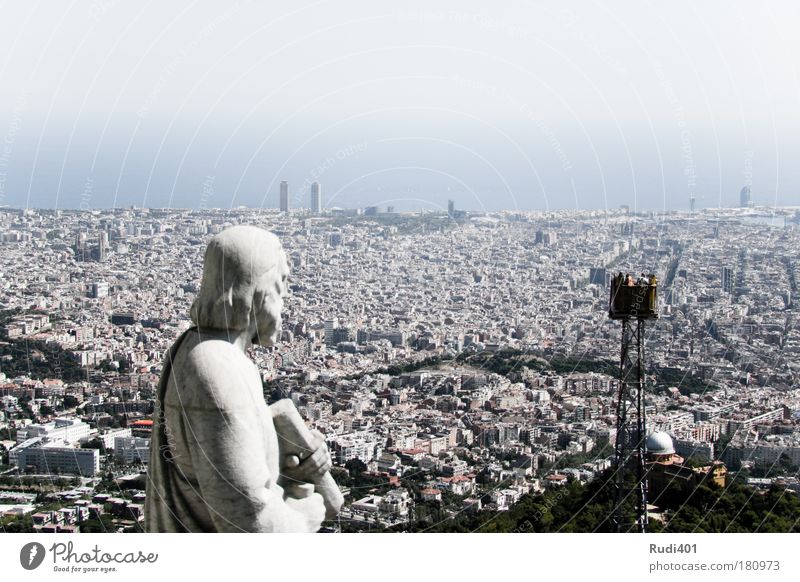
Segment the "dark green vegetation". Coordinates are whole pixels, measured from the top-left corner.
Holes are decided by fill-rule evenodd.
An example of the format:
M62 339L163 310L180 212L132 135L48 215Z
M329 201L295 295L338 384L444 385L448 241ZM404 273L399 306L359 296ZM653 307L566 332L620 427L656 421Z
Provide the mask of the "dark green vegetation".
M702 393L709 390L709 384L700 378L692 376L688 373L671 370L657 370L656 375L657 385L663 388L675 386L679 388L682 395L689 395L693 393Z
M552 372L558 374L583 373L594 372L619 377L619 363L610 360L567 357L547 357L512 349L505 349L494 353L482 352L474 354L462 353L456 358L456 362L465 363L516 380L515 374L520 374L523 367L540 372ZM683 395L705 392L710 387L706 381L683 372L670 369L656 369L648 370L648 375L656 381L656 390L664 390L675 385Z
M409 373L418 370L431 367L435 367L442 363L441 357L435 356L416 361L394 364L386 368L379 369L373 372L375 374L387 374L393 376L397 376L405 373Z
M614 532L611 520L613 504L613 488L608 485L605 476L587 485L573 482L561 488L548 490L544 495L526 495L508 511L498 512L487 511L475 514L457 513L451 516L440 510L417 513L417 520L412 524L397 530L420 532L573 532ZM736 481L723 488L713 484L703 485L692 491L675 486L667 490L659 501L666 522L651 519L648 531L668 533L693 532L703 533L722 532L800 532L800 502L796 495L776 485L767 491L758 491Z
M0 370L11 378L23 375L39 380L49 378L57 378L67 382L73 382L85 379L86 373L73 353L63 349L56 344L22 338L22 339L7 340L0 345Z
M22 314L23 310L19 308L0 310L0 326L4 326L15 317Z
M542 372L549 371L559 374L595 372L616 376L619 372L618 364L608 360L597 360L578 358L552 357L547 359L543 356L512 349L505 349L493 353L483 352L472 354L462 353L456 358L456 362L465 363L500 375L507 376L515 372L521 372L523 367Z

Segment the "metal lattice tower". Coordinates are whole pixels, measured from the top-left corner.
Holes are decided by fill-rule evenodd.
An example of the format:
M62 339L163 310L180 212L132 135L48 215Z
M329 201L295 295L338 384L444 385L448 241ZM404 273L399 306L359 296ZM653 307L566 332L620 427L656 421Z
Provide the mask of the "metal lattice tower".
M615 443L615 500L613 520L616 531L621 532L634 531L645 532L648 524L647 511L646 446L646 417L644 399L644 332L646 319L657 319L657 284L655 275L643 276L636 281L631 275L624 276L620 274L612 278L608 317L622 322L621 352L619 374L619 391L617 397L617 431Z

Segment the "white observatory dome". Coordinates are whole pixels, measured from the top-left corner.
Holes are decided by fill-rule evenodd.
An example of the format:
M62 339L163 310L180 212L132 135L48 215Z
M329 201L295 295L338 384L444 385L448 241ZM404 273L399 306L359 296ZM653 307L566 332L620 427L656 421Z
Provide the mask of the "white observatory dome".
M666 455L675 453L674 445L672 439L668 433L661 431L657 431L652 433L647 437L646 444L648 454L657 455Z

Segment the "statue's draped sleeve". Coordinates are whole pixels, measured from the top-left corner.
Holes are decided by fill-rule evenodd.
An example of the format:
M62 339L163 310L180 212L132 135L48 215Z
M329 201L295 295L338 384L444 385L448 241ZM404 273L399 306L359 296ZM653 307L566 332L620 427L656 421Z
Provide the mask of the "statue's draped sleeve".
M209 401L207 406L189 407L186 411L186 431L191 460L201 493L217 532L304 532L309 530L304 517L290 508L283 499L283 492L276 482L278 475L270 474L261 419L252 405L238 395L232 395L227 385L221 392L212 388L209 396L216 397L216 401Z

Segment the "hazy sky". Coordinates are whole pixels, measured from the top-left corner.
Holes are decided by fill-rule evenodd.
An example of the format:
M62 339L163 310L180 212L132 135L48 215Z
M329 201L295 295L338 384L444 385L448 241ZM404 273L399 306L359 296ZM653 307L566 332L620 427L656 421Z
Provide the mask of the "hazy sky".
M309 206L308 185L321 181L325 206L394 205L397 209L442 208L451 197L461 209L607 208L627 204L640 209L686 209L692 192L699 206L734 206L742 185L751 184L756 205L800 205L800 74L798 70L800 6L793 2L613 2L454 2L298 1L292 2L34 1L3 1L0 15L0 205L67 208L139 205L185 207L277 206L279 180L288 180L294 206Z

